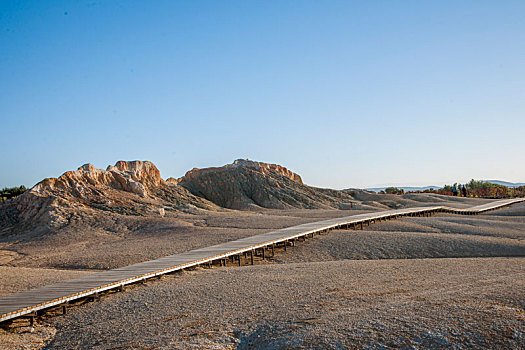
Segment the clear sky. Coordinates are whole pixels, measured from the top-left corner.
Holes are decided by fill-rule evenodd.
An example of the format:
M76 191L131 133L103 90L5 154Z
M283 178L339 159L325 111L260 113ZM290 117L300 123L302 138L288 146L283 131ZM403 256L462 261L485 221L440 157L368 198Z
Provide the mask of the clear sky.
M23 184L31 186L45 177L54 177L89 162L102 169L118 160L151 160L158 166L163 177L180 177L190 168L223 165L241 157L281 164L300 174L307 184L333 188L368 187L387 184L404 185L438 185L477 178L525 182L525 1L145 1L1 1L0 6L0 187Z

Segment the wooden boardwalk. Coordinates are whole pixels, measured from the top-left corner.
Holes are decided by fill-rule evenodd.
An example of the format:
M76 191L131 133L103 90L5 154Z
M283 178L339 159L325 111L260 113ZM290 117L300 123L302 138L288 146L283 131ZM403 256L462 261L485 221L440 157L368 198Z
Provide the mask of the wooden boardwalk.
M420 216L440 212L469 215L477 214L507 206L518 202L525 201L525 198L516 198L496 201L465 209L459 209L443 206L420 207L376 212L326 220L289 227L208 247L193 250L186 252L107 271L101 272L23 292L12 294L0 298L0 323L20 317L35 316L38 311L66 305L70 302L88 297L95 297L100 293L105 291L122 289L125 285L134 283L169 273L200 265L207 265L217 261L221 266L226 264L227 259L240 265L243 257L245 261L253 264L254 255L258 254L264 258L268 250L274 251L275 247L279 245L284 247L301 237L311 236L335 229L362 228L364 223L368 225L374 222L406 216Z

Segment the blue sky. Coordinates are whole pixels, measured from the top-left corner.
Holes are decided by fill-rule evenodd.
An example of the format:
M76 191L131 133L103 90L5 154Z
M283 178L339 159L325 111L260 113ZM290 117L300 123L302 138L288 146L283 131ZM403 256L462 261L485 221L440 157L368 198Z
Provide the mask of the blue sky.
M180 177L190 168L223 165L241 157L281 164L301 174L306 183L322 187L342 188L384 185L425 185L467 181L471 178L525 181L525 1L82 1L0 1L0 146L1 152L0 187L23 184L31 186L45 177L54 177L89 162L102 169L118 160L152 160L159 168L163 177Z

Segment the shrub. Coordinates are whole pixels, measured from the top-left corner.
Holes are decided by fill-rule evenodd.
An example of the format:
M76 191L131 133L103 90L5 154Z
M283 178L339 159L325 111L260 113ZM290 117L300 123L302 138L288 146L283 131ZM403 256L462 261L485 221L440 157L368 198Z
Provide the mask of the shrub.
M388 194L404 194L404 190L396 187L389 187L385 189L385 192Z

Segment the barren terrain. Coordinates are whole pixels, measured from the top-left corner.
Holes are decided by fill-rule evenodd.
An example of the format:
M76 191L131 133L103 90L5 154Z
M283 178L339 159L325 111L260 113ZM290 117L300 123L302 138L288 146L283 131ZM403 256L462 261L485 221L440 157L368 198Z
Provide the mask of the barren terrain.
M194 249L213 245L281 228L330 218L354 215L373 211L384 210L377 199L386 202L394 201L401 206L423 206L435 204L465 207L483 203L487 200L427 195L411 195L412 199L395 196L370 195L377 200L366 203L378 203L378 208L366 204L367 210L357 207L350 210L326 209L284 209L280 210L260 208L256 211L241 211L233 210L213 211L194 209L177 213L169 217L145 216L130 216L115 214L84 216L78 221L73 221L66 227L47 233L32 232L0 238L0 257L2 266L35 268L42 269L42 274L51 273L55 270L94 271L120 267ZM13 292L24 290L24 287L11 290Z

